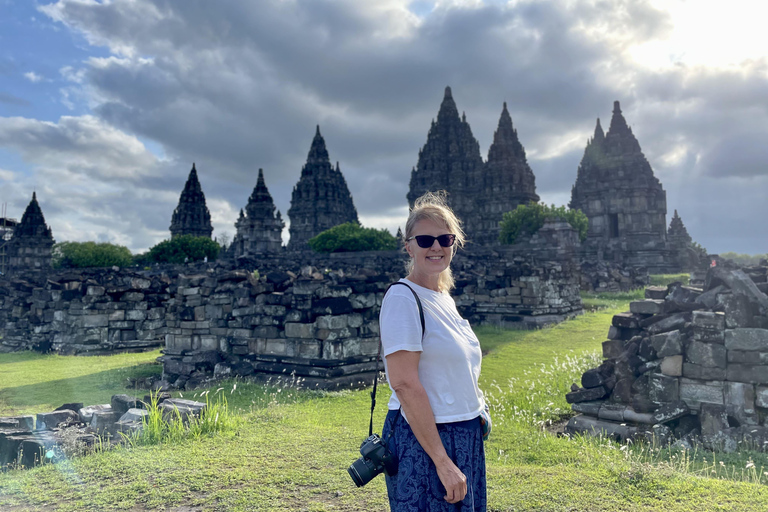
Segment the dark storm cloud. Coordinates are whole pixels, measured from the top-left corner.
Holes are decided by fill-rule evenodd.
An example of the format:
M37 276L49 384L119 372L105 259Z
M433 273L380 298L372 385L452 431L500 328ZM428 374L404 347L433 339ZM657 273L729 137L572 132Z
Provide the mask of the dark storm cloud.
M259 168L264 168L268 187L284 217L317 123L321 126L332 161L339 161L361 216L388 216L404 206L410 173L447 85L451 85L459 110L465 111L485 158L505 100L537 178L538 194L567 197L596 117L608 128L613 101L618 99L648 158L668 192L670 212L678 206L693 237L703 242L716 240L722 229L748 237L749 221L738 221L725 211L740 204L742 187L754 188L765 171L768 112L765 61L756 61L736 71L678 68L653 72L634 65L625 52L636 44L666 36L672 27L668 16L642 0L531 1L476 7L438 6L419 20L407 10L406 1L308 0L250 2L143 0L103 3L63 0L42 8L49 16L84 34L92 44L109 47L115 57L91 60L85 67L84 84L102 122L160 144L168 158L141 176L140 188L179 194L192 161L196 161L208 202L219 200L222 214L245 206ZM165 198L150 208L152 215L141 213L125 228L138 235L144 226L166 231L173 200ZM714 194L719 198L710 208L698 199ZM758 180L717 185L736 176ZM234 219L219 222L232 234ZM426 3L414 11L428 12Z

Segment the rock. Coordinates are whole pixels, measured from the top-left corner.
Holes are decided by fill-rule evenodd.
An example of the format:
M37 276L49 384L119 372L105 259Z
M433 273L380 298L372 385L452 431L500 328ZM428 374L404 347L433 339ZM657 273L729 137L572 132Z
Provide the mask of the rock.
M667 286L649 286L645 288L645 298L648 299L664 300L668 292Z
M630 304L630 312L634 314L655 315L664 313L664 300L659 300L647 299L642 301L632 301Z
M675 377L679 377L683 375L683 355L675 355L673 356L669 356L664 358L661 363L660 368L661 373L668 376Z
M707 381L690 379L683 377L680 381L679 391L681 400L685 401L692 410L699 410L701 403L724 404L724 386L722 381Z
M602 343L603 357L607 359L614 359L620 357L624 351L625 345L624 341L620 340L607 340Z
M694 311L692 314L692 323L693 327L697 327L703 329L718 331L723 331L725 328L725 316L722 312L700 311Z
M725 292L729 289L723 285L719 285L709 290L704 292L698 297L695 300L696 303L701 304L705 307L709 309L714 308L717 302L717 296L721 293Z
M90 424L92 420L93 414L98 411L101 412L112 412L112 408L111 404L103 404L99 405L93 405L81 408L78 412L80 419L83 423Z
M132 408L141 408L142 402L136 397L125 394L112 395L111 402L112 411L121 415L123 414Z
M31 415L22 415L24 416L4 417L0 417L0 430L10 430L31 432L35 430L35 416Z
M683 350L680 333L679 329L674 331L666 332L662 334L651 335L650 342L656 353L659 358L682 354Z
M667 423L687 415L690 414L690 410L687 404L681 400L677 400L672 402L661 405L653 414L655 424L656 423Z
M592 388L584 388L566 394L566 401L570 404L582 402L598 400L604 397L608 394L608 390L603 386Z
M605 380L598 369L596 367L595 369L589 370L582 375L581 383L584 388L594 388L603 385Z
M700 413L701 431L703 436L713 436L724 431L729 428L726 406L722 404L702 403Z
M705 343L697 341L691 341L686 348L686 361L690 363L707 367L712 367L725 369L727 363L725 347L721 345Z
M758 425L759 419L755 408L756 400L755 386L749 384L734 382L724 382L725 402L728 416L734 418L738 423L738 425Z
M118 423L122 423L133 422L137 421L140 423L149 416L149 411L143 409L135 408L131 408L124 414L119 418Z
M119 412L113 411L94 411L92 417L90 425L99 435L115 434L115 428L114 424L118 421L121 415Z
M677 330L684 327L687 318L689 318L690 313L676 313L660 321L648 326L647 330L649 334L657 334Z
M726 327L730 329L756 327L754 324L754 317L760 314L758 306L743 295L729 293L727 294L722 294L718 296L718 305L724 312Z
M726 369L689 363L685 362L682 369L683 376L690 379L711 380L721 381L725 379L727 375Z
M575 412L585 414L596 417L598 416L600 408L604 402L602 401L588 401L586 402L576 402L571 405L571 409Z
M727 380L735 382L753 383L754 384L768 383L768 365L757 365L730 363L727 368L726 375Z
M83 408L84 404L82 403L67 403L55 409L55 411L66 410L75 411L79 411L79 409Z
M750 328L738 328L734 329L725 329L725 345L726 349L731 350L758 351L768 351L768 329Z
M649 397L653 402L660 403L673 402L679 399L680 386L678 378L657 374L651 374L649 380L650 389L649 392Z
M595 436L609 436L623 441L632 438L637 432L637 428L624 424L611 421L598 419L590 416L580 415L571 418L565 428L565 432L570 435L581 434L589 434Z
M36 424L37 430L51 430L59 426L59 424L66 423L66 424L79 422L80 418L77 412L70 410L60 410L48 413L38 413L36 419Z

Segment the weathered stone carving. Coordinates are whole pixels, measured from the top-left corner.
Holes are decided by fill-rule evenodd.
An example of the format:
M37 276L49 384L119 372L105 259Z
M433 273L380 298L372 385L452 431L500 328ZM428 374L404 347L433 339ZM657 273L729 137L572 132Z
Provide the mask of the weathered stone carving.
M48 270L51 266L51 253L54 242L51 229L47 225L43 214L36 197L37 193L33 192L32 198L24 213L20 222L15 226L12 238L8 245L9 265L9 272L15 272L21 270Z
M324 140L318 126L308 154L307 161L302 170L301 176L292 193L291 205L288 211L290 222L290 236L288 248L296 250L307 249L307 240L334 226L349 222L359 222L356 210L346 182L337 163L335 169L331 164Z
M265 184L263 170L259 169L257 183L248 201L245 212L241 209L240 216L235 225L237 231L232 244L232 254L235 258L252 256L256 257L263 254L279 252L282 247L282 231L285 225L278 210L275 214L276 209L272 198Z
M197 175L195 164L194 163L180 197L179 202L173 213L170 229L172 237L183 235L203 236L210 238L213 230L210 213L206 205L205 197Z

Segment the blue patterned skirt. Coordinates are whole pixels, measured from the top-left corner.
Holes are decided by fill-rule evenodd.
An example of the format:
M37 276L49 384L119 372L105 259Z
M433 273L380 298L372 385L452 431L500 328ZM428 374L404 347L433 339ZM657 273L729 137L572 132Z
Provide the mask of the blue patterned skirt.
M434 463L420 445L407 422L401 417L395 421L400 414L400 410L390 410L386 417L381 438L386 439L395 424L394 433L389 441L389 448L399 458L398 475L386 476L386 482L391 512L486 512L486 479L485 458L482 437L482 428L479 418L455 423L437 424L438 432L448 455L467 478L467 493L463 501L452 505L444 500L446 491L439 479Z

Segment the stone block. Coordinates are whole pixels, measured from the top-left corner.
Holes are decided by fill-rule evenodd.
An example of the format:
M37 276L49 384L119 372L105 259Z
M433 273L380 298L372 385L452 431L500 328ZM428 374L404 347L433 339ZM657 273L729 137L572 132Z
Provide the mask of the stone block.
M754 383L757 384L768 383L768 365L757 365L730 363L727 369L727 380L734 382Z
M682 401L679 400L661 405L653 414L655 423L666 423L690 414L690 410L687 404Z
M84 328L109 327L109 314L87 314L82 317L83 326Z
M596 417L598 416L600 408L605 401L589 401L587 402L577 402L572 404L571 407L574 412L585 414Z
M704 329L721 331L725 329L725 315L720 312L698 311L694 311L692 314L692 323L693 327L698 327Z
M110 322L123 321L125 320L125 310L119 309L112 312L108 315L108 319Z
M566 394L566 399L567 403L572 404L574 403L598 400L604 397L608 394L608 390L602 386L594 388L582 388L576 391L573 391Z
M648 326L647 330L649 334L658 334L678 330L685 326L686 320L691 313L676 313Z
M316 326L313 322L312 324L306 323L285 323L285 333L286 337L294 338L311 339L315 337Z
M741 328L758 327L753 324L755 315L759 315L759 309L757 305L749 300L746 296L738 294L732 294L722 294L718 296L718 304L724 312L727 328Z
M722 381L707 381L690 379L683 377L680 381L680 399L686 402L691 409L698 411L701 403L707 403L724 404L724 385Z
M602 343L603 357L607 359L614 359L619 357L623 352L625 348L625 343L621 340L607 340Z
M651 343L659 358L682 354L683 350L681 337L679 329L651 336Z
M92 416L90 426L100 435L108 433L114 433L114 425L118 420L122 414L114 411L95 411Z
M705 343L698 341L691 341L686 348L686 361L693 364L707 367L722 368L726 367L727 361L726 348L720 344Z
M47 413L38 413L36 416L36 430L52 430L62 423L76 423L80 421L80 417L78 413L72 410L60 410Z
M144 321L146 318L146 312L141 310L128 310L125 314L126 320L133 321Z
M757 386L756 389L755 406L768 409L768 386Z
M727 357L728 363L753 364L768 365L768 352L743 351L735 350L727 350Z
M685 362L683 365L683 376L690 379L713 380L723 380L727 377L726 369L722 368L706 366Z
M581 380L582 386L585 388L592 388L600 386L604 384L604 378L600 373L599 369L595 368L596 369L591 369L583 373Z
M329 316L321 316L317 317L316 321L316 325L318 329L326 329L330 330L337 329L345 329L348 325L348 320L347 315L332 316L328 315Z
M758 416L755 408L756 402L756 397L755 386L751 384L732 382L724 382L725 403L728 415L736 419L740 425L754 425L758 424Z
M702 436L713 436L724 431L729 428L726 406L722 404L702 403L699 415L700 419Z
M630 304L630 312L636 314L652 315L663 314L665 302L662 300L647 299L642 301L632 301Z
M88 286L87 291L87 296L101 296L105 295L105 288L102 286L95 286L91 285L93 286Z
M738 328L734 329L725 329L725 347L730 350L757 351L768 351L768 329L754 328Z
M664 403L677 401L679 398L679 379L677 378L659 374L651 374L649 378L649 396L650 400L656 403Z
M662 300L667 296L668 290L666 286L648 286L645 290L645 299L651 299Z
M661 361L660 370L662 374L672 377L679 377L683 375L683 355L675 355L666 357Z
M111 397L111 401L112 411L119 414L123 414L132 408L142 408L142 402L136 397L125 394L116 394Z
M92 405L81 408L78 412L80 419L83 423L90 424L94 413L97 412L112 412L111 404L101 404L99 405Z
M639 318L635 316L632 312L622 312L624 313L619 313L613 316L612 321L612 325L616 327L635 329L639 327L638 320L639 322Z
M692 329L692 340L699 341L707 343L711 343L724 344L725 336L725 330L712 330L694 326Z
M137 421L140 423L149 416L149 411L139 408L132 408L127 411L119 418L118 422L124 423L129 422Z

